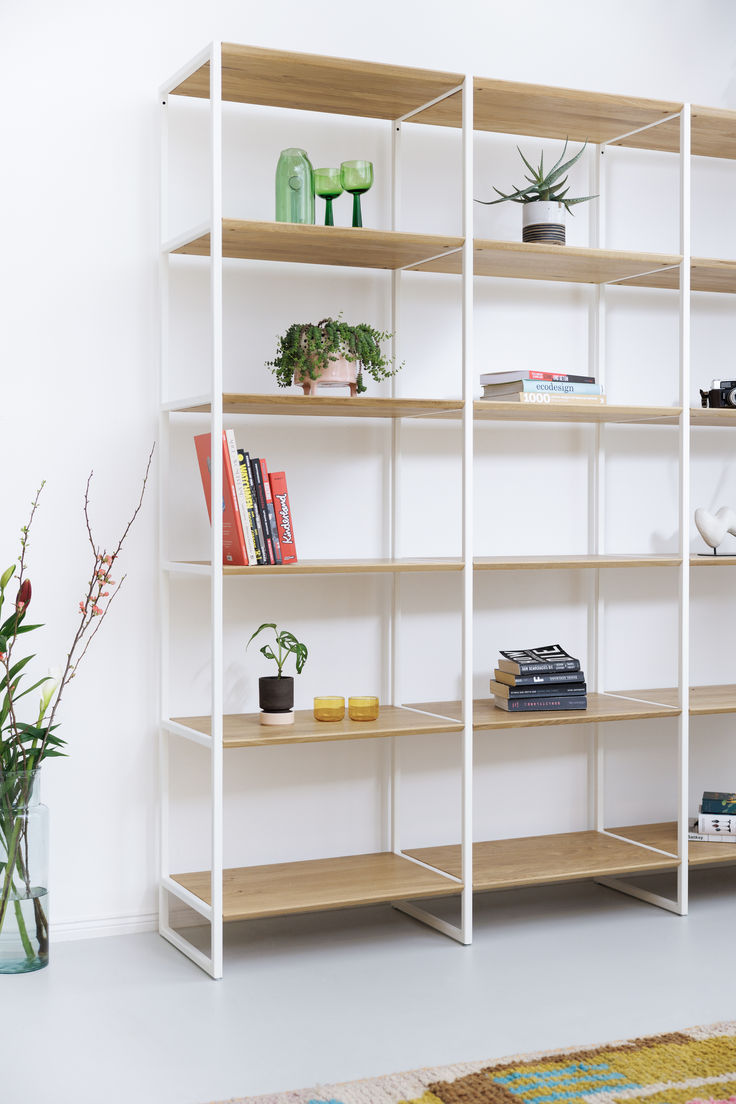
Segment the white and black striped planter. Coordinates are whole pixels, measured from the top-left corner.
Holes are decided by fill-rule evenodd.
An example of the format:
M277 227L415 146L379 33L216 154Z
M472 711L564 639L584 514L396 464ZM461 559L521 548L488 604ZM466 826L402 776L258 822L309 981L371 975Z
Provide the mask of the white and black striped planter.
M562 203L544 201L537 201L523 204L523 242L565 244L565 209Z

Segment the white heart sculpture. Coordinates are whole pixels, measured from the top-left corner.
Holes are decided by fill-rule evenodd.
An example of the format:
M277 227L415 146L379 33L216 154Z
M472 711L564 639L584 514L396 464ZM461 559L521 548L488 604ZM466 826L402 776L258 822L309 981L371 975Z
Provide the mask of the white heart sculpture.
M728 507L721 507L714 515L704 508L698 508L695 512L695 524L701 536L710 547L714 549L723 542L727 533L736 535L736 512Z

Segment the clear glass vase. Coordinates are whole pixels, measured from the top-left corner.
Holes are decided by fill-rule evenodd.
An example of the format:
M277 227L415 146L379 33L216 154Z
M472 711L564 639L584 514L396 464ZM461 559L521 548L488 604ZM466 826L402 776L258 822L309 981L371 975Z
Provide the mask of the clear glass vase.
M38 799L40 769L32 771L0 774L0 974L23 973L40 969L48 965L48 809Z

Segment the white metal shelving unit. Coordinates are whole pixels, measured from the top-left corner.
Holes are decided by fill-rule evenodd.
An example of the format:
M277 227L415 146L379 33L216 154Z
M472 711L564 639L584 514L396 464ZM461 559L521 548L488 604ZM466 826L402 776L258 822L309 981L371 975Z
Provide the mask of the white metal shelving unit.
M172 561L163 520L160 531L162 650L160 931L214 978L222 977L224 921L385 901L463 943L471 942L473 891L589 877L678 913L687 912L687 798L689 713L736 712L736 686L691 688L688 709L689 567L710 564L689 557L690 425L726 425L728 411L690 411L690 289L736 293L736 262L692 258L690 240L690 153L736 157L736 114L672 103L537 87L465 76L214 43L163 85L162 226L167 202L166 105L173 94L210 100L210 216L206 223L161 244L162 383L161 406L162 506L166 502L170 419L187 412L208 414L213 442L221 439L224 421L234 415L385 417L391 424L391 491L386 507L388 542L383 559L304 561L288 567L221 568L221 517L214 511L208 564ZM305 710L286 734L260 730L257 715L223 716L223 584L226 577L313 573L389 573L392 577L390 628L386 639L388 704L373 727L330 726L329 740L373 737L385 740L389 848L384 853L223 871L223 749L325 740L324 733ZM391 330L400 334L401 275L404 270L455 273L462 281L462 399L400 399L396 397L359 399L223 393L223 257L365 267L391 272ZM476 402L472 354L474 281L487 276L586 283L595 287L589 319L589 355L596 375L605 380L605 289L610 284L679 289L680 347L678 406L524 407L510 403ZM477 240L473 232L473 135L481 131L591 141L592 191L602 190L601 155L609 144L669 151L680 156L680 249L676 255L607 250L597 204L591 207L591 247L557 247ZM341 229L228 219L222 208L222 100L384 119L392 134L391 230ZM473 700L473 582L476 571L586 570L591 578L588 624L589 709L584 713L506 715L487 700ZM488 421L586 423L590 433L588 549L578 556L485 556L473 544L474 425ZM473 744L475 732L582 723L589 725L589 830L550 837L472 842ZM676 427L679 439L679 552L619 555L606 552L604 481L607 423ZM601 569L677 568L679 680L676 688L609 692L602 687L604 605L600 585ZM462 550L460 558L399 559L397 498L402 418L430 416L455 419L460 423L463 479ZM652 717L677 719L679 776L676 823L609 828L603 803L604 739L599 724ZM462 573L461 701L403 703L401 677L401 581L404 574L419 571ZM404 733L462 733L460 842L441 847L403 849L398 829L401 779L400 736ZM402 129L410 122L456 127L462 134L462 235L405 234L398 227ZM210 577L212 692L207 717L173 717L169 691L169 594L172 577ZM168 356L169 267L172 254L209 257L211 314L210 384L206 394L182 396L170 387ZM208 871L173 875L169 855L169 760L173 741L190 740L210 753L211 851ZM203 953L173 927L169 911L171 897L193 909L210 927L209 954ZM657 869L678 872L676 899L645 893L625 877ZM428 899L442 896L460 897L460 922L450 925L425 906ZM717 846L696 843L689 848L689 863L729 861ZM212 448L211 495L217 502L222 481L222 450Z

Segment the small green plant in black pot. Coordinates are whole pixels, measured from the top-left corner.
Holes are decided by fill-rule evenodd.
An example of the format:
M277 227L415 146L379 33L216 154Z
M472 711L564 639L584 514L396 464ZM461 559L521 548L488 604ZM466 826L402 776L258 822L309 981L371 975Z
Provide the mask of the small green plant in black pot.
M349 386L351 395L365 392L364 373L378 383L392 376L403 365L395 366L393 360L382 352L381 343L390 339L393 335L387 332L377 330L366 323L352 324L327 317L316 323L292 323L277 340L277 350L274 359L265 363L273 372L280 387L288 387L295 384L303 387L305 395L315 395L318 384L329 387Z
M260 723L273 725L293 723L294 681L293 676L285 676L282 671L290 655L294 655L297 674L301 673L308 658L308 650L306 645L298 641L292 633L286 630L278 631L275 623L263 623L252 635L246 647L264 630L269 629L274 631L275 638L274 645L266 644L260 648L261 654L276 663L278 672L276 676L264 676L259 679L259 703L262 711Z

